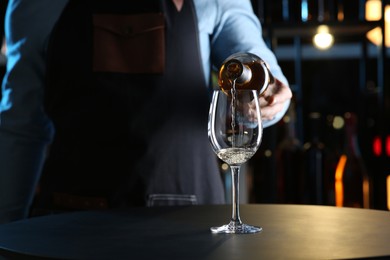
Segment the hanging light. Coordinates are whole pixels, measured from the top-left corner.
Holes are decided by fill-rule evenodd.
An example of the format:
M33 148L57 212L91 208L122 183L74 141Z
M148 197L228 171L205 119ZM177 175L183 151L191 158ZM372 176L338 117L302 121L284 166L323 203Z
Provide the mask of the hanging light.
M379 21L381 18L381 13L382 5L381 0L367 0L365 6L365 17L366 21Z
M329 33L329 27L325 25L320 25L317 30L317 34L314 36L313 41L315 46L320 49L324 50L329 48L333 45L334 39L333 35Z
M381 0L367 0L365 7L365 19L368 21L378 21L383 18L382 17L382 5ZM366 37L374 44L378 46L382 44L382 31L380 27L377 27L367 32ZM390 5L385 6L385 45L386 47L390 47Z

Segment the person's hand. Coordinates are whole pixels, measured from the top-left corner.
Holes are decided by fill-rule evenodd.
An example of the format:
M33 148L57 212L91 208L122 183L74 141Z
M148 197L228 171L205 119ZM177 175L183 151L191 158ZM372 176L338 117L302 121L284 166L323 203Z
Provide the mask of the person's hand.
M275 78L274 82L267 87L267 88L260 98L261 115L263 120L271 120L275 117L277 113L283 110L285 103L289 101L292 97L292 92L290 88L277 79Z

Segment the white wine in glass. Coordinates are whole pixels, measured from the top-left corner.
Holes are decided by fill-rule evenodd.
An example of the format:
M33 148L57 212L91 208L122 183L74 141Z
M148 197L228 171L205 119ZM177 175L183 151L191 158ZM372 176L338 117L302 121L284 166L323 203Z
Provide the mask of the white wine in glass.
M230 166L232 177L232 214L231 221L225 225L211 228L212 233L253 233L260 232L262 228L245 224L241 222L239 211L239 177L241 165L249 160L256 152L260 146L262 135L262 126L258 90L238 89L233 88L229 92L218 90L214 90L209 112L208 133L209 139L213 149L219 158Z

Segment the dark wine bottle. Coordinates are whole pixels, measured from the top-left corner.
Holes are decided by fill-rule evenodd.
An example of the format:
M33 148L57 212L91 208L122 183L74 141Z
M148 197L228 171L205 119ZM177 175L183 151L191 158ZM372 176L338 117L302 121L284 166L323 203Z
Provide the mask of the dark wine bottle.
M335 188L336 206L351 207L366 208L370 208L370 182L366 166L360 152L357 134L357 116L353 113L345 113L345 140L343 153L340 157L336 170L335 179Z
M281 121L284 137L277 147L275 152L278 189L278 202L282 203L303 204L304 178L303 174L304 170L303 163L303 156L304 154L302 142L297 138L296 131L296 118L295 103L293 99L286 114Z
M325 191L325 156L325 146L322 140L322 136L321 132L322 126L322 118L320 113L316 112L309 113L309 123L310 127L308 136L310 136L309 140L304 144L304 149L305 153L304 157L305 165L305 203L309 204L322 205L326 204Z

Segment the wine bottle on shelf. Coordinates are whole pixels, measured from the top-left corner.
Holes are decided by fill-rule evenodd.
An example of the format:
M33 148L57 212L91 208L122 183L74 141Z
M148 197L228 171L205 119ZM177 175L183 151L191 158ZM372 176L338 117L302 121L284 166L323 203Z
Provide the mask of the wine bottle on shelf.
M309 22L316 21L318 20L319 8L319 1L317 0L301 0L300 4L301 6L300 5L301 14L300 12L302 22Z
M286 114L281 121L283 134L284 138L280 142L275 151L278 191L278 203L284 203L303 204L304 185L303 187L304 180L303 154L303 147L301 142L296 135L296 118L295 103L293 99Z
M357 133L357 116L353 113L345 113L345 135L344 150L337 165L335 176L335 194L336 206L366 208L370 208L370 182L366 166L360 152Z
M302 5L301 0L283 0L284 7L283 8L283 17L284 22L300 22L301 20L301 14L299 11Z
M344 5L343 1L345 0L336 0L335 7L335 17L338 22L340 22L344 21Z
M325 164L325 146L321 139L322 138L321 133L322 126L321 119L321 114L317 112L313 112L309 114L309 126L310 124L309 133L310 139L304 144L304 148L305 176L305 203L309 204L322 205L326 204L326 200L325 196L326 192L324 187L326 182L324 181L326 176L324 172Z
M331 20L331 13L333 8L333 4L332 0L318 0L318 14L317 18L318 22L326 22L330 20Z
M310 10L309 5L309 0L302 0L301 3L301 20L302 22L306 22L310 21L311 17L311 15L309 11Z

